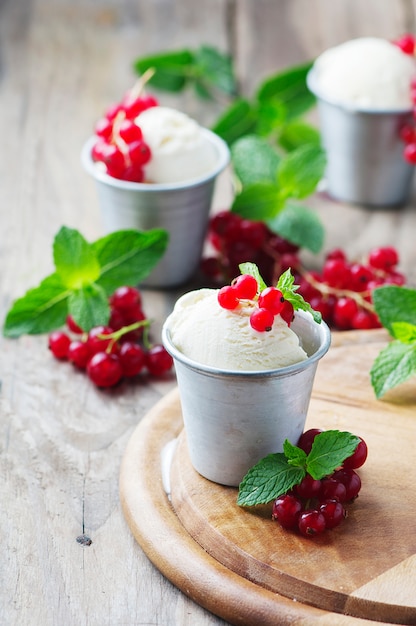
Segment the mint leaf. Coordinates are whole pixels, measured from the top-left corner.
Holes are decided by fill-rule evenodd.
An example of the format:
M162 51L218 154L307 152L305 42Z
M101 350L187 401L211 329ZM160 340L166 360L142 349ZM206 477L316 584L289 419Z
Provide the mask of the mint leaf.
M374 307L382 325L394 336L392 326L393 322L405 322L416 325L416 289L392 285L387 285L376 288L372 294Z
M280 161L277 173L279 185L286 197L303 198L311 194L315 191L317 185L323 176L326 164L326 157L325 153L319 146L306 144L296 149L289 153Z
M263 182L265 183L256 183L246 187L236 196L232 205L231 210L236 213L245 218L255 220L267 220L272 218L283 208L284 202L282 198L278 187L274 184Z
M250 262L246 262L239 265L239 267L241 274L247 274L253 276L257 281L259 288L260 292L264 290L267 286L264 281L260 273L256 264Z
M316 323L322 323L322 316L320 312L314 310L308 302L306 302L300 294L296 293L300 286L294 284L294 278L289 267L280 277L276 286L282 293L283 297L291 303L295 311L298 310L302 310L310 313Z
M323 224L317 214L305 207L288 202L275 218L266 221L270 230L277 233L285 239L301 247L308 249L317 254L321 249L324 243L325 231Z
M231 153L234 170L237 176L240 180L243 186L247 186L257 183L275 183L277 167L280 160L279 156L269 143L263 139L254 135L247 135L234 143L231 149Z
M264 102L268 100L278 100L285 105L289 118L294 118L304 113L314 105L316 100L307 87L306 82L306 77L312 65L312 61L308 63L291 67L265 79L258 89L257 98L260 102Z
M187 84L190 76L192 75L193 55L190 50L186 49L172 52L155 54L140 58L135 60L133 66L135 71L140 75L144 74L148 69L155 69L154 75L149 79L148 84L152 85L153 87L172 92L180 92Z
M236 140L247 134L254 132L256 125L257 115L255 110L248 100L240 98L234 101L221 115L211 129L215 133L225 140L228 145L232 145Z
M301 467L306 468L306 463L307 455L304 450L294 445L287 439L286 439L283 446L283 450L289 464L297 467Z
M409 344L410 343L416 343L416 325L405 322L392 322L391 326L392 330L392 333L395 338L403 343Z
M241 506L251 506L268 503L287 491L300 482L305 474L305 469L289 465L288 461L283 453L277 453L268 455L247 472L240 485L238 495L237 504Z
M319 146L321 142L320 132L314 127L300 120L295 119L285 125L282 129L279 135L278 140L279 145L287 151L295 150L305 144L310 144Z
M379 353L374 362L370 371L371 383L377 398L379 399L388 391L404 382L416 374L416 342L410 344L399 341L392 341Z
M234 75L232 60L228 54L224 54L211 46L204 45L194 52L194 60L196 68L196 88L199 89L199 94L208 97L212 97L212 91L217 90L231 96L236 95L236 81Z
M98 326L107 324L110 316L110 309L107 296L104 290L98 284L91 284L71 293L68 302L68 313L70 313L78 325L85 330L88 330Z
M100 267L95 253L92 247L78 231L64 226L59 231L55 237L53 245L53 254L56 271L60 277L64 285L70 289L77 289L96 280L100 274Z
M78 232L64 227L55 236L53 248L57 271L43 280L38 287L29 290L23 297L16 300L7 314L3 328L3 334L7 337L18 337L23 334L36 334L49 332L63 325L69 311L73 315L77 324L86 331L97 325L107 324L110 313L106 299L118 287L124 285L136 285L148 275L164 253L168 238L166 231L159 229L142 232L132 230L118 231L110 234L92 244L88 244ZM100 270L97 275L96 264Z
M116 231L96 241L92 246L99 262L101 270L99 279L95 282L105 290L108 296L120 285L126 285L135 286L148 276L150 272L160 259L165 251L168 241L168 233L160 228L144 232L129 230Z
M345 459L352 455L360 441L360 438L348 432L341 432L337 430L329 430L321 433L316 436L313 442L311 450L307 457L306 463L307 471L315 480L319 480L333 472L338 467L342 464Z
M23 334L39 334L48 332L64 324L67 313L67 300L72 292L63 284L59 275L54 273L43 280L38 287L28 290L25 295L14 302L6 317L3 328L4 337L16 338Z
M267 100L258 104L256 109L257 115L257 121L255 131L258 136L265 137L279 135L286 122L287 116L286 106L281 102L277 100Z

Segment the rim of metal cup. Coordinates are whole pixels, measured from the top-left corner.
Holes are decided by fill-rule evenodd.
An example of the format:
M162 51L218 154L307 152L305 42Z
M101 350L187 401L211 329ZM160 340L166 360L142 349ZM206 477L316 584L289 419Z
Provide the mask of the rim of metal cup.
M199 363L187 357L175 347L171 340L170 332L168 326L169 316L162 327L162 340L166 349L174 359L178 361L192 369L214 377L242 377L251 379L278 376L288 376L305 369L315 362L321 359L327 352L331 343L331 335L330 330L326 323L322 320L320 324L314 322L312 317L309 313L302 311L296 311L295 316L301 317L312 323L315 323L320 330L321 345L315 352L306 359L292 365L279 368L262 370L242 370L240 371L221 369Z
M357 106L352 104L347 104L334 98L327 97L320 92L319 87L319 81L317 75L317 70L313 67L308 73L306 79L307 87L314 96L322 101L351 113L377 115L403 115L412 113L413 109L411 107L407 108L380 109L376 108L376 109Z
M81 162L85 170L93 177L97 180L110 186L125 190L131 190L151 192L168 191L179 189L194 187L214 178L224 170L230 161L230 151L228 146L224 140L215 133L205 128L201 128L203 135L216 147L218 154L218 159L215 167L203 175L198 177L176 183L139 183L120 180L110 176L96 167L91 155L92 148L97 139L95 136L90 137L85 143L81 151Z

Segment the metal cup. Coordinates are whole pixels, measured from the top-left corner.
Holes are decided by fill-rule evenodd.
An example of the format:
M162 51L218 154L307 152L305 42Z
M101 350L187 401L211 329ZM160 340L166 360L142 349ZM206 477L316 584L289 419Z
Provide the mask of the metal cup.
M399 135L402 126L412 120L412 110L385 111L381 110L359 110L327 99L320 94L316 72L312 68L307 77L308 88L317 98L322 143L327 155L326 181L328 194L339 200L371 207L385 207L403 205L409 197L412 182L414 167L403 158L404 144Z
M91 157L91 150L96 139L91 137L82 148L81 160L85 170L95 178L104 228L107 233L123 229L135 229L143 231L155 228L165 229L169 235L169 243L164 255L160 261L143 284L150 287L161 288L173 287L182 284L192 277L198 267L205 238L216 178L226 167L231 156L227 144L218 136L207 129L202 129L206 139L212 143L218 155L216 167L205 175L185 182L164 184L154 184L127 182L110 177L96 167Z
M168 317L161 332L165 347L174 358L182 411L190 458L193 466L201 475L212 481L229 486L238 486L248 470L262 458L270 453L281 452L286 438L295 445L303 431L309 405L313 383L318 362L330 347L330 331L325 323L316 324L310 314L298 311L291 326L309 357L300 363L274 370L233 372L220 370L196 363L179 352L171 342L169 327L170 321Z

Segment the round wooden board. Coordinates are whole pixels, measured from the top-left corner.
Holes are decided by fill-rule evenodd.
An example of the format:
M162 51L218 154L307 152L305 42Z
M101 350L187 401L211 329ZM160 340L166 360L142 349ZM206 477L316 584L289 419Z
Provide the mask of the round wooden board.
M416 390L413 380L390 392L384 400L376 400L369 379L369 370L375 357L386 343L384 331L334 334L331 348L319 365L306 427L334 428L351 431L364 437L369 447L368 461L359 471L363 484L359 498L349 506L349 516L341 526L311 541L284 530L270 518L270 506L248 511L235 505L237 490L212 483L195 472L190 464L182 422L179 396L176 389L158 403L141 422L131 437L123 459L120 477L121 500L125 517L136 539L150 559L168 579L195 601L232 624L263 625L275 624L332 625L381 623L416 624L416 528L412 522L416 490L416 466L414 462L414 443L416 439ZM170 477L162 465L161 458L172 440L176 440Z

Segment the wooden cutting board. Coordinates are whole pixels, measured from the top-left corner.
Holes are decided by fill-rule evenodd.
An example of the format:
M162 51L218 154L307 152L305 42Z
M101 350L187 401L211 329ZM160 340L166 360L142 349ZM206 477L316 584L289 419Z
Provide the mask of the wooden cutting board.
M349 515L339 527L311 540L282 529L271 518L271 505L247 510L236 506L237 490L212 483L195 472L189 460L177 389L162 399L137 427L125 452L120 475L121 501L126 519L137 541L161 572L198 603L233 624L303 624L368 624L372 622L416 624L416 527L414 523L416 496L416 387L414 379L392 391L382 400L376 400L369 379L369 370L374 359L388 340L383 331L334 334L331 348L318 367L306 427L333 428L355 432L367 441L369 454L366 464L359 471L363 485L358 499L348 507ZM170 474L165 470L169 466L167 449L173 456Z

